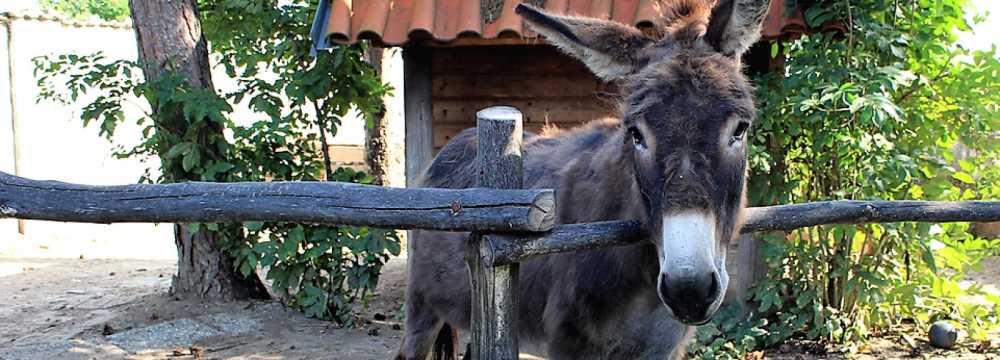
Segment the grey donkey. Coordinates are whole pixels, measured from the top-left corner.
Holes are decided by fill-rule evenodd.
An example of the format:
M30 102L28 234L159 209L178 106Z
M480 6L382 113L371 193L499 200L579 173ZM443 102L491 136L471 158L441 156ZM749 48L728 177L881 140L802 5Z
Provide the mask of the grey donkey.
M526 261L520 266L518 330L522 351L556 359L662 359L683 357L696 325L709 321L721 304L729 279L725 267L725 247L740 233L745 205L748 131L755 116L751 86L742 74L740 56L757 38L769 0L723 0L717 4L685 0L664 1L663 20L653 37L631 26L604 20L550 14L522 3L516 12L549 43L583 62L598 77L621 84L621 118L595 121L576 129L524 135L525 187L556 189L557 224L633 219L643 222L649 240L633 246L558 254ZM458 332L470 328L470 283L464 256L466 233L415 231L410 243L405 332L397 359L425 359L437 342L454 356ZM473 188L477 174L475 130L469 129L452 138L434 159L422 178L422 187Z

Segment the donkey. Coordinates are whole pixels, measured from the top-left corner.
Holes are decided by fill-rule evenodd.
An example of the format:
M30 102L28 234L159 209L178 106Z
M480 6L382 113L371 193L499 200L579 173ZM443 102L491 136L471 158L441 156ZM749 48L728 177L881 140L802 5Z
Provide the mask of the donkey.
M757 39L769 0L723 0L714 6L690 0L665 1L658 39L632 27L610 21L550 14L523 4L515 8L529 26L562 51L578 59L600 78L621 83L621 118L593 122L576 129L538 135L526 134L523 142L525 187L556 189L557 224L618 220L640 220L648 231L648 241L632 246L558 254L523 262L520 268L519 341L524 351L555 359L661 359L682 357L696 325L709 321L721 304L728 280L725 264L725 248L740 232L745 204L748 130L755 116L751 86L741 73L740 55ZM465 233L414 231L405 304L407 328L396 359L425 359L437 341L458 339L453 329L470 329L471 299L469 277L465 261ZM469 129L454 137L438 154L421 179L423 187L473 188L477 171L475 130Z

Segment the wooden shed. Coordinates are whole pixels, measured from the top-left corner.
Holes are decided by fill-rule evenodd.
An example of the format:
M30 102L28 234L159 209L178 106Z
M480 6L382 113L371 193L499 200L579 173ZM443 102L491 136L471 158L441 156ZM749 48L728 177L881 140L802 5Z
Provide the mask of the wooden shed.
M332 44L370 41L374 46L403 48L406 183L409 187L439 149L456 133L475 125L475 111L491 105L512 105L523 111L525 131L537 131L546 126L571 127L593 119L617 115L612 85L600 82L578 61L562 54L526 28L513 9L520 0L332 0L322 0L312 29L316 49L329 48ZM658 17L658 9L670 0L527 0L552 12L609 19L643 28L650 28ZM799 8L785 8L785 0L773 0L762 31L765 39L795 37L808 30ZM767 71L775 65L770 56L770 46L760 46L744 58L750 71Z

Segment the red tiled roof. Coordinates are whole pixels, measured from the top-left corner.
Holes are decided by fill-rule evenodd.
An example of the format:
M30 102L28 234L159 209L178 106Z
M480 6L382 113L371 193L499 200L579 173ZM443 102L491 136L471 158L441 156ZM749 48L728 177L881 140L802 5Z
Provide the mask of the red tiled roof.
M445 43L461 38L495 39L500 38L535 38L535 34L524 27L521 18L514 13L514 6L524 0L489 0L499 5L498 12L485 15L496 19L488 22L482 18L480 0L328 0L323 0L314 27L314 34L324 36L317 43L349 43L364 39L383 45L403 45L416 40L432 40ZM650 26L657 17L658 10L666 0L544 0L544 9L556 13L569 14L608 19L637 26ZM784 15L785 0L773 0L761 34L767 39L795 37L808 30L800 10L796 8Z

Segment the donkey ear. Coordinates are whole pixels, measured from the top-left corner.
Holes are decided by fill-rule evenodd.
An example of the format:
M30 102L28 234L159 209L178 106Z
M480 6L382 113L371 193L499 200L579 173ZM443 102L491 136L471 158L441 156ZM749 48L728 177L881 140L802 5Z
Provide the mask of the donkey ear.
M520 4L514 9L533 30L545 37L547 41L566 53L583 61L594 74L605 80L613 80L622 78L637 71L641 51L655 41L637 29L617 22L577 17L552 15L528 5Z
M739 57L755 42L760 38L761 25L770 5L770 0L720 0L713 10L704 39L717 50L725 55L733 57Z

